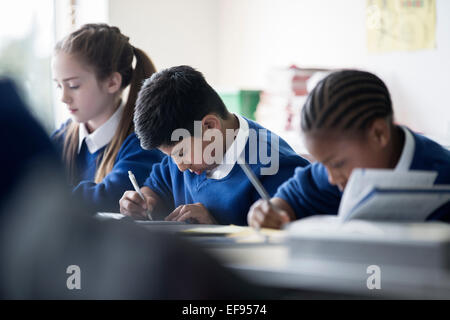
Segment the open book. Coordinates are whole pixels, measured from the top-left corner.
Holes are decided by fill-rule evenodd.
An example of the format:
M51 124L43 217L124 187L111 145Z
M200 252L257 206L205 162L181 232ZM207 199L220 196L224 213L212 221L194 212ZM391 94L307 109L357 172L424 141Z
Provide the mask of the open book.
M354 169L345 189L341 202L338 215L344 222L353 219L378 220L403 221L425 221L430 214L450 200L450 185L432 185L437 176L437 172L427 171L398 171L382 169Z

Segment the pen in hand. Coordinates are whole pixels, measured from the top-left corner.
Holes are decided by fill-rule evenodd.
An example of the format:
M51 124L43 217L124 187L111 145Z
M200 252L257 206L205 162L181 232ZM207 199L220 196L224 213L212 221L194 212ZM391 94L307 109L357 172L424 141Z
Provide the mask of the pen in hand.
M270 201L270 196L262 184L256 176L249 166L245 161L245 159L241 158L239 163L242 169L248 178L259 194L263 200L267 202L268 206L272 206L271 202ZM260 231L260 227L256 227L255 229L257 233L261 235ZM267 240L267 237L265 237L265 240Z
M136 179L134 175L131 171L128 171L129 177L130 180L136 192L139 194L141 198L145 201L145 197L144 196L140 190L140 189L137 183ZM147 216L149 220L153 220L152 216L151 215L150 211L147 210Z

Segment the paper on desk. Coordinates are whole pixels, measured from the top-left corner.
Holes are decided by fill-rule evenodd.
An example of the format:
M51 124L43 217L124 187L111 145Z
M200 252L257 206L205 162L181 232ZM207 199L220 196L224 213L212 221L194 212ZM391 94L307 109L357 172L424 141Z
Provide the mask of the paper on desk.
M126 216L120 213L102 212L97 212L96 216L102 218L107 218L119 220L125 218Z
M351 209L375 187L400 187L411 188L420 186L425 187L432 186L437 176L437 172L429 171L409 170L411 171L399 171L384 169L354 169L349 179L342 197L338 213L338 216L342 218L351 211Z
M184 234L197 235L216 235L214 236L221 235L225 236L231 234L241 232L247 229L247 227L237 226L236 225L218 226L213 225L211 226L193 227L193 228L180 231L180 233Z
M297 220L286 225L286 230L290 237L306 237L315 238L338 237L343 235L348 236L359 236L384 237L385 235L382 230L378 227L376 223L368 222L360 220L355 220L344 223L339 217L332 215L316 215Z
M285 230L288 238L313 239L329 239L338 240L345 239L350 240L355 239L370 240L374 240L386 242L404 242L408 241L427 242L450 242L450 225L442 222L403 222L381 221L353 220L344 223L342 220L335 216L329 215L318 215L308 217L292 222L287 225Z
M257 233L254 228L241 226L231 225L225 226L213 226L197 227L190 229L186 229L179 232L180 234L196 236L222 236L233 239L239 243L257 243L264 242L268 240L281 240L285 231L272 229L263 228Z
M230 238L234 238L237 243L266 243L270 242L271 243L280 242L284 239L285 235L285 230L280 230L265 228L261 228L258 233L254 228L248 227L247 226L246 230L240 232L234 233L228 236Z

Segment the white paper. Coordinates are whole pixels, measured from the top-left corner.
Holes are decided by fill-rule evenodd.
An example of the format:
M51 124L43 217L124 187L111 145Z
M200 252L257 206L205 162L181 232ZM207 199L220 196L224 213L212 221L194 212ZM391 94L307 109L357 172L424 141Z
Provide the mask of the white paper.
M127 217L126 216L120 213L102 212L97 212L97 217L107 218L119 220L125 217Z

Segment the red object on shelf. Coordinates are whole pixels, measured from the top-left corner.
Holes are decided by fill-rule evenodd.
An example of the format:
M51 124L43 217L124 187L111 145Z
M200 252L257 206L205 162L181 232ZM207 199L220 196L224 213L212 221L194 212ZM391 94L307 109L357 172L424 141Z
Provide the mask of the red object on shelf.
M295 96L307 95L308 94L307 89L307 80L312 76L310 75L305 75L295 74L293 78L292 79L292 90Z
M304 96L308 94L309 93L307 89L307 83L308 81L315 72L320 71L326 71L325 69L307 68L300 68L295 65L290 65L289 69L294 71L294 74L291 80L291 85L292 93L296 96Z

